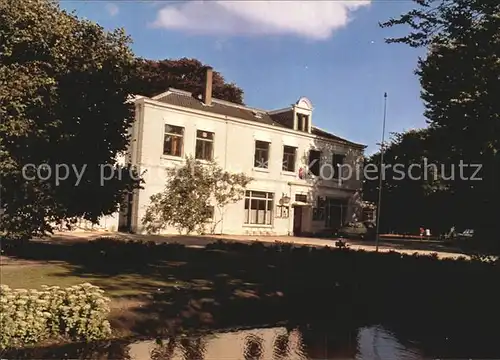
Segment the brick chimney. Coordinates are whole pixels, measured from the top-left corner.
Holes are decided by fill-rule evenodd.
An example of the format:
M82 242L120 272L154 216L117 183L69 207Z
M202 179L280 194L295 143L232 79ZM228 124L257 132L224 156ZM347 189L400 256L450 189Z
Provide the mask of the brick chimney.
M210 106L212 103L212 90L213 72L213 68L209 66L205 67L205 87L202 96L202 100L205 105Z

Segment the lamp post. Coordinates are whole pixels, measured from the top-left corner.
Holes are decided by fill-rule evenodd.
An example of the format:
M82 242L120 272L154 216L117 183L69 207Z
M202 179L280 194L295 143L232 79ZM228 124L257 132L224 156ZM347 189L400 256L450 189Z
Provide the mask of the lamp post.
M383 170L384 148L385 134L386 121L387 99L387 94L385 91L384 96L384 110L383 117L382 134L382 138L380 148L380 165L379 178L378 201L377 207L376 230L376 253L379 249L380 223L381 203L382 194L383 176L382 172Z
M3 170L0 164L0 225L2 225L4 210L3 212L2 195L2 182ZM2 117L0 117L0 131L2 131L1 127L2 123ZM1 144L0 145L0 151L1 149L1 148L3 144ZM1 249L1 245L0 243L0 247ZM0 142L1 143L1 140Z

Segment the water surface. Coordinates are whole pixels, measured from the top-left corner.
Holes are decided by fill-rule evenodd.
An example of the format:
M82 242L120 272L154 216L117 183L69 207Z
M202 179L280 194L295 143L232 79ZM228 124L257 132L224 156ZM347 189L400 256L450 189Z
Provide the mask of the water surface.
M283 327L254 329L207 335L201 337L191 338L163 340L160 345L157 341L142 341L129 344L129 355L132 360L162 359L169 360L184 360L201 359L206 360L219 359L286 360L331 359L352 359L367 360L371 359L390 360L406 360L421 359L424 355L415 347L401 344L391 332L379 326L372 326L358 329L351 339L345 339L340 343L334 339L330 342L325 335L316 336L312 339L298 329L289 330Z
M461 359L488 359L500 358L500 347L497 334L492 334L488 337L481 329L471 327L470 332L457 331L465 337L455 335L451 332L434 331L432 326L426 329L425 333L405 330L400 333L380 325L372 325L349 329L343 325L337 326L334 322L330 328L314 329L307 325L292 327L278 326L274 327L220 331L195 335L181 335L169 338L136 340L119 340L90 344L71 344L42 348L35 348L7 352L0 354L1 358L18 359L76 359L109 360L113 359L128 360L266 360L352 359L363 360L406 360L450 358ZM473 337L472 333L477 333L479 337Z

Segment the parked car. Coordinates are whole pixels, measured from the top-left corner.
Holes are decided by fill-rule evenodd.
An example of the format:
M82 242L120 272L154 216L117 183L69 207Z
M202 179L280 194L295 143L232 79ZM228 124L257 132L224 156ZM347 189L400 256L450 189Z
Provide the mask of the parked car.
M469 239L473 237L474 237L474 230L472 229L467 229L462 232L456 234L456 238L461 239Z
M341 237L356 239L371 240L375 238L376 233L376 229L374 223L369 221L364 222L357 222L349 223L338 230L337 235Z

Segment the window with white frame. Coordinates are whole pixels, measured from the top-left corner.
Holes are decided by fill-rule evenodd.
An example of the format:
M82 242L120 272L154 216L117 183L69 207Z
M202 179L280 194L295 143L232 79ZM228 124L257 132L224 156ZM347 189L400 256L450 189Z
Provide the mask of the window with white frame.
M213 153L214 133L212 132L197 130L195 158L197 159L209 161L213 159Z
M245 224L268 225L272 225L273 207L273 201L274 195L273 193L257 191L245 191L245 217L244 222Z
M295 196L295 200L296 202L300 202L307 203L308 202L308 198L306 194L296 194Z
M285 171L290 172L294 172L295 170L295 166L297 149L296 147L284 145L283 149L283 153L282 170Z
M183 140L184 136L184 128L182 127L166 124L165 123L164 137L164 141L163 154L166 155L175 156L179 157L182 156Z
M258 139L255 143L254 168L261 168L266 169L268 168L269 158L270 143L265 141L260 141Z

